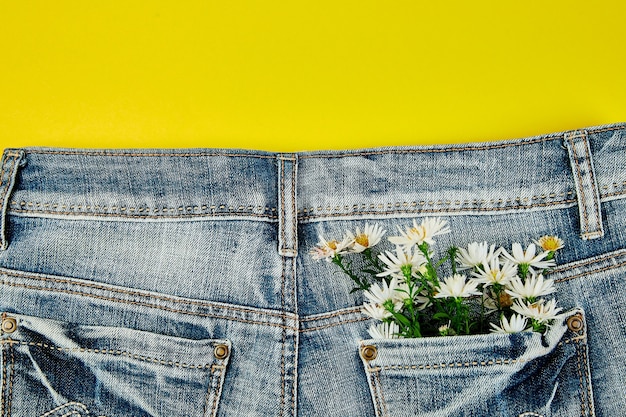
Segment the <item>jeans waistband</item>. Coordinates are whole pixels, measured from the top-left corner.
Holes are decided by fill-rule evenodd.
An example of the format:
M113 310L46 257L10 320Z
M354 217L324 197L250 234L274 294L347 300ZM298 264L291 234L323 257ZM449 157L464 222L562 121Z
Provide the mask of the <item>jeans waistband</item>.
M602 236L600 201L626 197L626 122L519 139L458 145L391 147L352 150L281 153L235 149L88 149L32 148L5 149L0 177L0 203L2 207L2 228L6 215L66 217L134 221L168 221L218 219L243 219L281 223L285 254L294 254L297 223L359 218L400 217L419 215L482 215L579 205L581 237L585 239Z

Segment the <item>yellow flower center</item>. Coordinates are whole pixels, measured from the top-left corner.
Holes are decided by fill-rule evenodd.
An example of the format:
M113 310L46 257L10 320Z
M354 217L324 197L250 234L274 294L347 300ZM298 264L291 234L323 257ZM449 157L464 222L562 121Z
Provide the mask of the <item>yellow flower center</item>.
M338 242L336 240L332 240L327 242L328 247L332 249L332 250L336 250Z
M356 235L355 242L358 244L364 247L369 247L369 240L367 235L365 234L361 234L357 236Z
M555 237L553 236L548 236L541 240L540 244L545 251L554 251L558 249L559 247L559 243Z

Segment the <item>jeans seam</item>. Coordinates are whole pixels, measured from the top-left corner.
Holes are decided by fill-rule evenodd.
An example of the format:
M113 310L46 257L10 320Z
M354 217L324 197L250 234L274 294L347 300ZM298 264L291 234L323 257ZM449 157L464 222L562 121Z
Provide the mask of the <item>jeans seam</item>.
M284 313L260 312L254 309L242 307L238 307L226 305L218 305L210 302L187 300L177 300L172 297L161 295L147 294L140 291L125 290L94 283L75 283L68 279L41 277L27 274L13 273L0 270L0 275L13 276L19 278L32 279L32 280L65 284L77 287L83 287L123 294L127 295L136 296L160 300L177 304L186 305L192 305L202 307L235 311L246 313L259 314L281 318L289 318L290 316ZM2 281L3 284L11 285L10 283ZM53 291L56 289L50 289Z
M118 152L96 151L91 151L87 150L83 151L78 150L74 151L66 150L54 150L32 149L26 149L26 154L70 155L93 156L120 157L201 157L214 156L237 157L251 157L263 159L274 159L274 155L267 155L247 153L217 152L196 152L174 153L166 153L131 152Z
M128 358L158 365L189 369L194 369L203 370L210 369L212 363L200 364L189 364L185 362L175 361L155 358L145 355L124 350L107 348L103 349L97 349L77 347L72 348L46 344L41 342L30 342L14 339L0 340L0 344L9 345L12 350L13 345L18 345L36 347L57 352L73 352L117 356Z
M321 215L304 216L300 217L300 220L305 221L313 219L323 219L337 217L348 217L358 215L377 215L410 214L433 213L451 213L474 212L493 212L524 209L530 209L538 207L545 207L564 204L569 204L576 203L577 199L572 199L568 200L563 200L552 202L513 206L484 208L478 207L472 207L456 209L428 209L412 210L368 211L359 211L343 213L333 213Z
M82 296L126 304L143 306L144 307L153 308L165 311L200 317L209 317L241 322L252 324L256 324L288 329L297 331L297 327L291 327L286 325L267 322L257 321L222 315L207 313L201 313L178 309L141 302L129 301L119 299L111 297L100 296L93 294L80 292L76 291L33 286L2 281L0 284L16 287L30 289L64 293L74 295ZM286 316L283 320L287 320Z

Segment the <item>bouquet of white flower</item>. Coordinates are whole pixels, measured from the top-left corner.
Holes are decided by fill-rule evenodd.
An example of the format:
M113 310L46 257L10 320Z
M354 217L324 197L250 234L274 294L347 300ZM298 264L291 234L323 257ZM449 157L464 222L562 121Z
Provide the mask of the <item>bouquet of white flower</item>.
M446 221L436 218L426 218L419 224L414 220L412 226L403 230L399 227L400 236L392 236L387 239L396 246L394 252L375 253L374 249L386 232L380 225L365 225L364 230L348 231L342 240L326 240L321 235L319 244L310 252L314 259L324 259L335 264L356 283L356 287L351 291L364 291L365 302L361 312L381 322L368 329L372 338L403 338L476 334L491 332L511 333L525 331L544 332L561 310L554 299L547 300L543 297L556 291L553 280L544 277L556 265L554 258L556 251L563 247L563 241L556 236L543 236L523 250L521 243L513 243L511 251L483 242L472 242L465 248L450 247L443 258L435 262L431 247L435 242L432 238L450 232ZM448 260L453 274L440 280L437 270ZM349 256L361 256L363 268L356 272ZM543 249L537 254L537 245Z

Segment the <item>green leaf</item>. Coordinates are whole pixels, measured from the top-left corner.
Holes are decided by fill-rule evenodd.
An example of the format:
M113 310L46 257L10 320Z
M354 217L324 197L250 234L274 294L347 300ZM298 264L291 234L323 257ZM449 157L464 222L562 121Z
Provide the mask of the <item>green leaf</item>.
M438 312L433 315L433 318L437 320L442 319L450 319L450 317L448 313L442 312Z
M410 326L410 322L408 318L401 314L396 312L393 312L392 314L394 318L395 318L400 322L406 326Z

